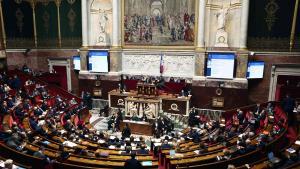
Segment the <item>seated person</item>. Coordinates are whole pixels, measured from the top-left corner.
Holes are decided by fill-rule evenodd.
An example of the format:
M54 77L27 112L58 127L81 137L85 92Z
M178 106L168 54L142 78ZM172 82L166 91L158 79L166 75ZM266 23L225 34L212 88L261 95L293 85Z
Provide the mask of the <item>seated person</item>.
M76 102L75 98L72 98L69 102L70 105L74 105L77 104L77 100Z
M46 100L44 100L41 106L41 109L44 111L46 111L49 107Z
M38 107L34 107L34 114L35 116L39 116L43 114L43 111Z
M129 169L141 169L143 168L141 164L138 160L135 159L136 154L134 153L131 154L131 159L126 160L124 167L124 168Z
M21 151L22 151L24 146L25 146L26 143L24 142L22 142L22 138L16 133L14 133L5 141L7 142L5 142L7 146L16 150Z
M229 160L231 157L230 151L228 149L224 149L223 151L224 155L222 156L217 156L217 160L219 161L224 160Z
M45 149L44 147L40 147L38 151L34 152L33 155L34 157L43 158L43 159L47 157L46 156L44 153Z
M169 144L168 145L168 140L164 140L164 142L161 146L162 149L169 149L173 147Z
M137 154L149 154L149 152L150 151L146 150L146 145L142 145L141 147L137 152Z
M251 140L249 139L246 140L246 145L245 150L246 152L250 152L256 149L256 146L251 144Z
M199 154L203 154L208 152L208 148L202 141L199 145Z
M95 153L95 157L98 158L102 157L103 158L107 158L109 156L108 152L103 152L105 151L101 152L97 152Z
M114 114L109 118L108 123L108 130L112 129L113 127L113 125L115 121L115 115Z
M139 121L141 119L136 115L138 114L134 112L132 117L131 118L132 121Z

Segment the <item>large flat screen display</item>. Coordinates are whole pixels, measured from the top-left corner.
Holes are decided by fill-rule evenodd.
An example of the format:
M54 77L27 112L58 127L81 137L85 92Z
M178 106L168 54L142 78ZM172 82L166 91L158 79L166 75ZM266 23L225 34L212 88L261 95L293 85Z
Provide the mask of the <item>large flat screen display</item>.
M94 72L98 72L102 73L109 72L108 53L108 51L89 51L88 58L88 67L89 71Z
M249 79L256 79L263 78L264 70L264 62L262 61L250 61L248 62L247 77Z
M73 58L74 70L80 70L81 65L79 64L81 64L80 61L80 56L73 56Z
M206 76L212 78L217 78L232 79L234 75L234 71L235 55L234 53L209 53L208 56L207 67L206 72Z

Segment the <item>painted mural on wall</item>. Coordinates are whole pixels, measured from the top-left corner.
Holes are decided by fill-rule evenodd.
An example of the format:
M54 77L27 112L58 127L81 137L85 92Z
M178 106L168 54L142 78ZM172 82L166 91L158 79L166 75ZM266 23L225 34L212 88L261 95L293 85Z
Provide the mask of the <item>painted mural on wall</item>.
M163 45L170 46L174 45L189 46L194 44L195 38L195 0L126 0L124 4L124 29L123 40L126 45L143 45L158 46Z
M90 11L90 24L89 45L92 46L109 46L111 42L112 30L112 4L111 0L94 0L91 2Z

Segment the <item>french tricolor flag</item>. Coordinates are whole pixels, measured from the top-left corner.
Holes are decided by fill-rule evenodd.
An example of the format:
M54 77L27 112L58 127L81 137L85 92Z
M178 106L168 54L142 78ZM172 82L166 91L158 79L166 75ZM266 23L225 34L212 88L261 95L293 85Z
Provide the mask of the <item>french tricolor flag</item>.
M163 55L161 53L160 64L160 74L163 74L164 70L164 66Z

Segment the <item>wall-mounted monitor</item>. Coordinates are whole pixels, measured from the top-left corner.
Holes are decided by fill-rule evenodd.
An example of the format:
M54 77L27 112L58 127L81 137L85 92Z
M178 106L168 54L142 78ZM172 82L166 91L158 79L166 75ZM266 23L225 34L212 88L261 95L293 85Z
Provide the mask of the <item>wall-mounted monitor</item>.
M264 62L262 61L250 61L248 62L247 77L249 79L258 79L263 78L264 70Z
M233 53L209 53L208 56L206 72L206 76L210 78L214 78L231 79L233 78L234 74L235 58L235 54Z
M73 58L74 70L80 70L81 64L80 60L80 56L73 56Z
M108 51L100 51L94 50L96 51L89 51L88 56L88 70L92 72L106 73L109 72L109 60Z

